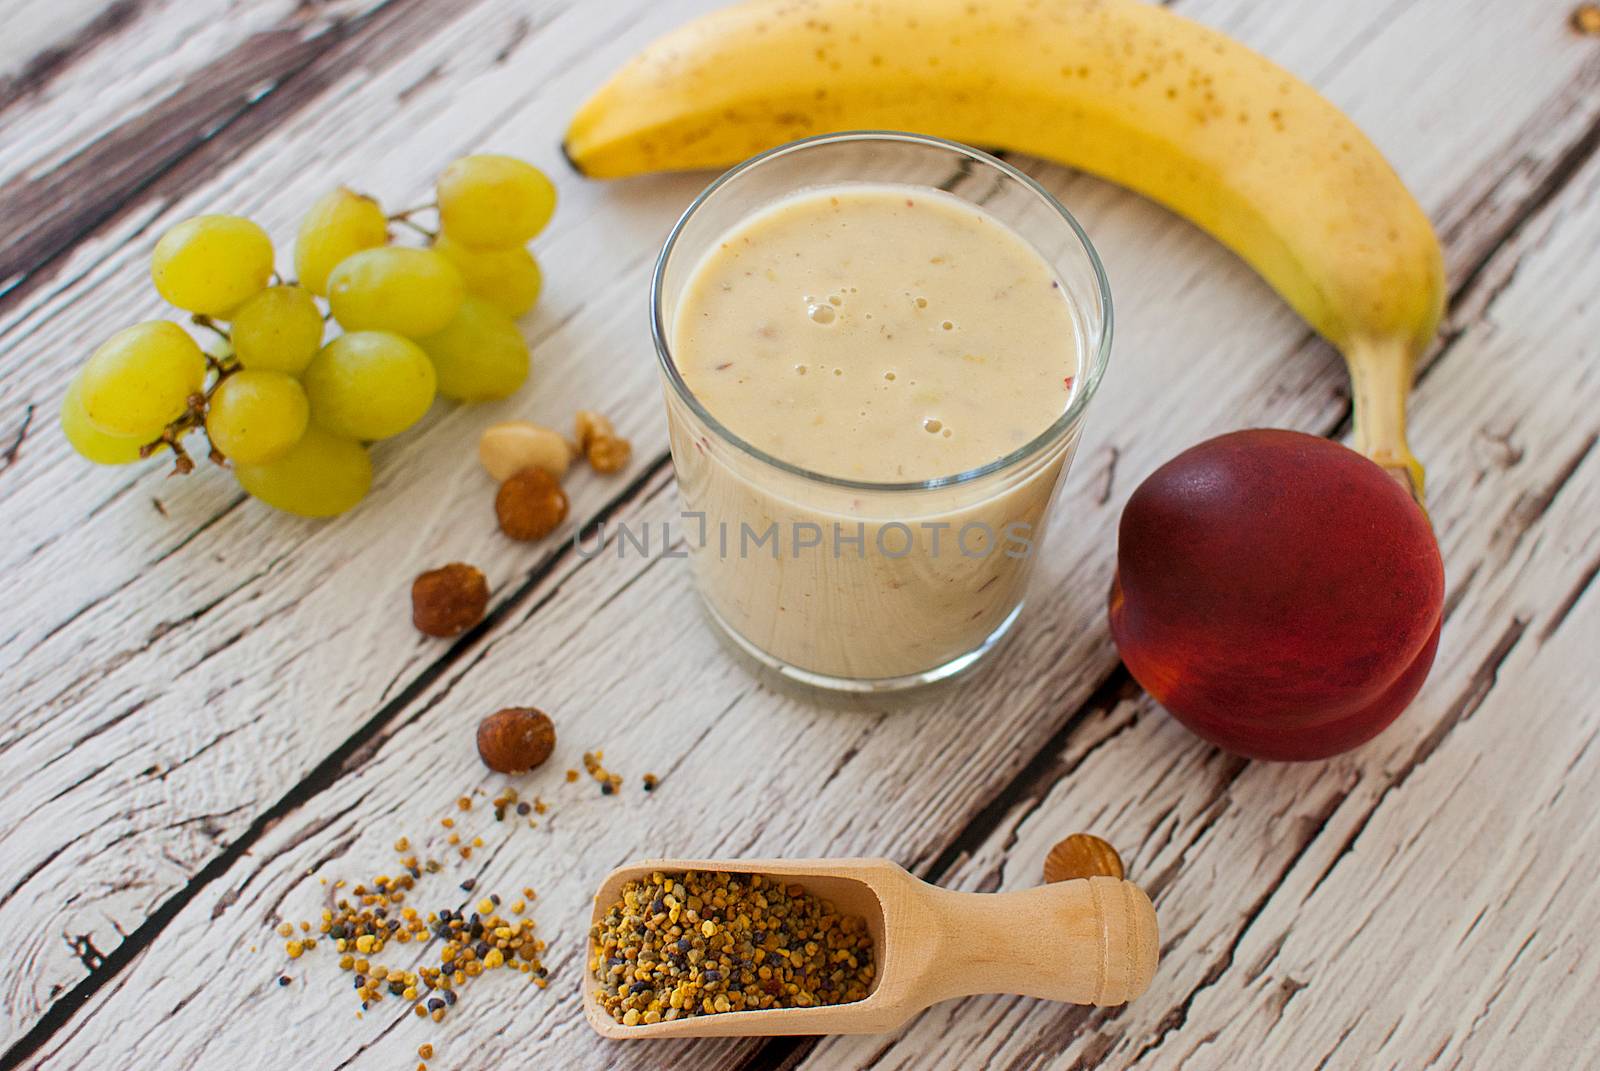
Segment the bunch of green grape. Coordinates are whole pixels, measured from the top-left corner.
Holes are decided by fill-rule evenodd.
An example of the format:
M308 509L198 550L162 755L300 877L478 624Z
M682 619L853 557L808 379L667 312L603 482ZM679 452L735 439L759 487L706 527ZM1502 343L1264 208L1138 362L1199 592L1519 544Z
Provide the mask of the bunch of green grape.
M170 452L179 473L195 468L185 441L192 432L204 435L210 460L229 467L247 493L277 508L304 516L333 516L362 500L373 481L368 444L402 433L423 417L438 394L459 403L504 398L524 384L530 368L529 349L514 319L532 309L542 287L542 272L526 244L546 226L555 208L555 187L539 169L509 156L475 155L455 161L438 177L435 204L389 216L373 199L339 187L316 202L299 225L294 250L295 282L277 277L273 244L264 229L242 217L212 214L183 221L160 237L150 267L157 292L208 334L207 350L183 326L162 319L120 330L96 350L69 386L61 411L62 430L79 454L99 464L124 464ZM391 244L391 224L399 222L430 239L426 247ZM416 213L437 209L437 232L412 221ZM330 318L342 331L327 339Z

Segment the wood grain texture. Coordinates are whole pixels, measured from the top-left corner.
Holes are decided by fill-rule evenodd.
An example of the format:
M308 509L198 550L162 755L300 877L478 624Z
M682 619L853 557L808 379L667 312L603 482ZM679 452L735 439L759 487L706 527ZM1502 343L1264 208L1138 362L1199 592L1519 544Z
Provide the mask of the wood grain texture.
M64 938L84 935L107 953L200 868L449 649L397 628L412 574L448 559L478 561L503 591L537 568L550 549L512 545L499 537L470 446L481 423L515 413L563 424L580 398L631 424L638 419L616 400L607 367L584 347L625 353L627 334L603 302L574 330L561 322L576 311L584 284L555 279L531 329L537 348L547 336L564 361L535 361L547 389L532 407L441 408L430 428L457 427L430 447L426 429L378 451L379 500L393 505L349 518L359 529L295 522L248 504L219 472L188 480L168 479L158 468L84 469L55 432L53 418L65 377L107 322L126 322L158 313L142 264L163 222L210 207L249 211L282 235L319 190L359 172L394 204L416 203L439 166L487 137L504 115L484 104L504 91L493 84L466 94L465 109L479 124L466 130L441 105L462 92L430 75L445 56L474 56L464 79L506 74L506 64L468 47L479 39L513 42L524 24L523 48L543 47L540 32L563 8L543 4L515 12L469 12L463 23L431 23L428 51L397 62L386 77L352 72L335 105L304 114L240 174L225 172L175 209L97 242L110 257L68 291L5 322L7 441L16 444L1 493L14 527L0 554L6 562L6 640L0 659L16 714L0 732L4 761L37 771L16 810L0 820L12 836L13 881L0 885L0 913L25 910L38 879L81 886L73 872L104 850L129 861L100 889L78 891L58 930L33 936L24 996L10 992L4 1004L20 1024L84 973ZM553 263L584 260L581 199L539 244ZM342 155L310 166L342 128L366 127L370 152L363 164ZM575 481L570 488L579 517L599 509L623 481ZM420 83L412 104L438 113L431 125L408 113L375 125L357 116L391 111L393 99ZM682 196L664 190L634 201L634 209L654 203L663 226ZM608 30L578 18L566 24L579 49ZM406 477L397 447L413 460L440 462L439 475ZM343 719L302 714L351 702ZM547 145L539 162L556 172L555 147ZM265 203L239 197L246 187Z
M1357 1006L1341 998L1321 1017L1301 990L1352 939L1381 953L1397 934L1326 899L1289 935L1285 890L1365 887L1368 857L1411 845L1371 839L1437 761L1492 706L1531 648L1593 638L1594 550L1569 512L1593 473L1593 379L1571 381L1584 333L1542 337L1567 407L1471 434L1501 379L1453 372L1474 342L1514 324L1494 361L1529 359L1520 341L1551 318L1515 288L1534 265L1578 288L1569 247L1546 244L1594 152L1596 51L1523 3L1295 7L1182 4L1315 80L1373 134L1442 225L1461 298L1444 358L1426 380L1416 432L1432 471L1453 588L1451 636L1424 704L1376 746L1315 773L1248 767L1191 743L1119 678L1100 618L1117 509L1138 478L1183 444L1249 422L1335 430L1346 408L1342 372L1256 280L1191 229L1117 190L1028 163L1081 214L1108 258L1124 330L1034 601L1049 606L986 673L910 710L829 711L774 693L744 674L696 622L684 572L673 561L585 560L553 543L530 553L495 539L470 451L477 427L510 414L559 423L580 404L609 410L639 448L629 479L574 483L575 517L668 521L677 515L642 324L643 272L654 245L698 178L597 187L562 178L563 209L539 248L553 285L531 323L539 382L522 400L447 413L382 452L379 493L357 515L327 527L287 523L205 481L83 469L46 433L65 369L108 324L153 313L139 264L162 224L213 206L252 211L279 234L327 183L353 177L398 201L413 200L449 156L487 141L551 167L561 121L585 90L643 41L709 3L569 9L557 4L485 5L431 21L409 50L339 79L208 159L173 192L107 219L68 253L55 280L0 309L3 442L19 441L0 473L12 539L0 552L8 710L0 748L7 769L29 769L0 825L13 882L0 890L0 925L21 967L3 983L9 1040L72 991L23 1046L64 1067L114 1051L130 1066L259 1060L396 1065L425 1037L462 1058L726 1066L805 1058L810 1048L721 1043L601 1050L575 1015L583 915L591 885L609 866L646 853L890 854L917 870L972 888L1030 884L1047 844L1076 827L1110 835L1142 884L1153 872L1174 961L1151 996L1116 1016L1078 1020L1024 1001L978 1001L930 1014L900 1040L812 1053L817 1067L882 1060L915 1067L1018 1037L996 1062L1165 1061L1208 1044L1333 1042ZM453 1021L421 1032L391 1004L358 1024L330 962L303 960L280 991L271 921L313 912L321 891L306 869L360 878L391 863L394 836L426 830L463 786L481 781L469 732L481 712L528 700L557 714L564 764L594 745L621 771L664 775L658 793L601 799L591 786L539 783L556 812L472 861L483 887L536 884L555 984L545 993L486 978ZM413 572L455 557L479 562L496 582L498 617L448 648L417 642L405 621L402 594ZM1405 1065L1463 1019L1423 997L1388 1054ZM1428 844L1456 851L1472 818L1439 789ZM1270 928L1291 958L1250 975ZM1508 1044L1498 1016L1488 1014L1471 1054ZM1265 977L1280 988L1284 1033L1265 1024ZM1549 779L1567 737L1521 760ZM1513 977L1499 1006L1526 1007L1530 999ZM1382 1051L1358 1021L1349 1052ZM1411 939L1441 949L1440 928L1420 925ZM1592 305L1566 316L1593 337ZM219 949L241 957L219 978ZM1495 616L1519 592L1527 609ZM1541 549L1571 543L1570 563Z

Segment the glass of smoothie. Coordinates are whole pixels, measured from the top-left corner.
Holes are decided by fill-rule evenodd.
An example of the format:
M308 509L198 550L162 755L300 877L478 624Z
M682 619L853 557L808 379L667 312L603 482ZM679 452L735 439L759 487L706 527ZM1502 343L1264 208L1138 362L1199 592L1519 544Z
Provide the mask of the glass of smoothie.
M858 131L806 139L757 156L717 179L687 210L664 245L652 281L652 330L661 365L688 557L709 615L741 650L786 677L823 688L863 692L909 688L959 673L992 649L1018 619L1049 511L1108 361L1112 325L1110 295L1101 263L1083 229L1051 195L1018 169L975 149L928 136Z

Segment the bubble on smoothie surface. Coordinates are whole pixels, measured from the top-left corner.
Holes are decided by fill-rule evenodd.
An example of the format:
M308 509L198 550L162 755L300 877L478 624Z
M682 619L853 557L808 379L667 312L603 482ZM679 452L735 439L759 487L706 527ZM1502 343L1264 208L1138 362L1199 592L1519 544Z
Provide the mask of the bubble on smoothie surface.
M836 319L837 313L833 305L822 303L813 303L808 306L808 315L814 322L824 325L832 323Z
M939 433L943 428L942 422L938 419L934 418L929 418L924 421L923 427L930 433Z

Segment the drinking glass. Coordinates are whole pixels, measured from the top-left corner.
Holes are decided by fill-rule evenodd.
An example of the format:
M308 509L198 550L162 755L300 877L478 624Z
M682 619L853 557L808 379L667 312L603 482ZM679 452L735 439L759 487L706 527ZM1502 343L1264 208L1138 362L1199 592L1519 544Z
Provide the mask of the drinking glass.
M652 332L660 364L689 557L696 584L713 621L746 653L783 676L815 686L850 692L888 691L929 683L968 669L994 648L1018 619L1054 497L1078 442L1087 410L1106 369L1112 334L1111 298L1103 267L1083 228L1049 192L1011 165L976 149L930 136L872 130L807 138L756 156L719 177L692 203L673 229L657 261L651 288ZM1069 303L1078 338L1062 341L1076 351L1078 369L1060 418L1016 451L968 471L908 483L865 482L818 473L756 447L726 428L685 383L672 353L674 315L698 265L734 225L776 202L810 188L854 184L920 184L969 201L1025 239L1050 264Z

